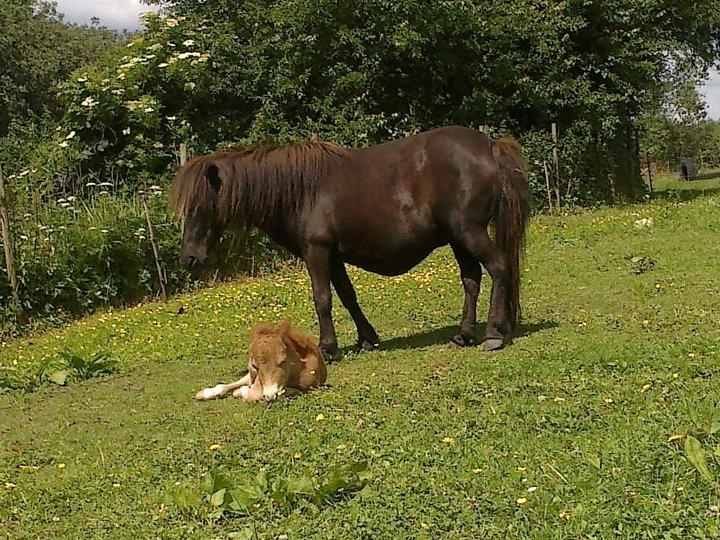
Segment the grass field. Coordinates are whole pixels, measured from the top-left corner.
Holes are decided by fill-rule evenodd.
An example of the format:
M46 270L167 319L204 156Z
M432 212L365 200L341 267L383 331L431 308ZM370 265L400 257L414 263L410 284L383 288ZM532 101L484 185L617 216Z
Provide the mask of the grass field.
M708 191L720 189L720 171L704 170L699 176L699 180L687 181L679 180L679 172L655 173L653 189L658 192L678 191L682 192L687 191Z
M7 379L31 388L38 366L65 350L86 358L103 350L119 360L119 373L59 387L42 382L32 391L6 390L0 397L0 537L23 538L322 538L699 538L720 536L720 386L715 378L720 371L720 195L707 194L688 201L657 200L641 206L602 209L582 214L535 218L530 229L524 277L524 322L512 346L492 356L477 349L458 350L445 345L458 321L463 297L452 254L442 249L407 276L389 279L353 271L361 303L384 340L381 351L358 354L347 348L343 359L329 368L329 386L299 398L269 406L248 406L232 399L199 404L191 398L198 388L237 376L245 364L248 330L255 321L291 315L300 329L316 332L308 280L301 269L226 285L172 300L93 316L56 331L2 344L0 362ZM351 346L356 338L348 314L336 303L334 312L342 345ZM219 482L207 493L203 487L212 470L221 470L235 490ZM654 227L636 230L634 221L653 217ZM485 313L489 281L485 281L481 303ZM359 474L348 469L359 462L368 468Z

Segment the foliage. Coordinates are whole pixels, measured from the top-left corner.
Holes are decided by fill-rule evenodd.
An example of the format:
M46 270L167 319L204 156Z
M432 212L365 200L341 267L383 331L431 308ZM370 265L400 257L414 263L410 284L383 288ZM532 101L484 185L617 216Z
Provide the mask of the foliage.
M286 141L318 136L353 146L373 144L443 124L488 125L526 137L546 137L550 122L557 121L570 148L561 176L577 197L607 191L607 174L616 175L617 192L632 196L639 188L637 166L631 178L622 176L635 149L630 121L657 97L658 85L669 68L666 51L681 50L688 62L705 66L717 51L720 25L717 19L718 0L706 0L679 7L661 0L564 3L538 1L472 3L464 0L424 3L400 3L381 0L360 0L351 2L296 0L200 3L179 1L168 4L176 18L148 17L148 32L129 45L126 54L80 75L63 87L63 97L69 108L56 142L76 147L91 168L110 163L150 172L162 172L179 140L187 140L194 152L204 152L224 142L258 143L268 138Z
M299 508L309 509L316 512L323 506L330 502L363 490L371 477L365 461L337 467L325 474L325 478L321 480L309 475L278 477L269 483L265 471L261 469L254 478L238 483L229 480L221 470L210 470L202 489L185 486L177 486L170 491L168 497L180 512L191 517L215 520L237 516L249 516L262 506L272 506L288 514Z
M199 388L237 377L246 367L250 332L254 322L292 316L298 329L317 335L309 278L303 270L286 268L270 276L234 282L126 310L110 310L54 330L0 344L0 365L26 373L67 349L86 358L107 350L119 361L120 373L102 382L33 393L7 392L0 397L0 530L5 537L222 538L254 529L253 538L534 538L700 538L718 535L718 486L705 481L685 450L687 435L699 440L709 472L718 480L720 464L714 454L719 442L720 329L717 318L720 284L717 267L720 196L717 191L685 202L669 199L533 219L528 236L523 295L524 319L512 346L492 356L478 348L452 349L445 344L456 330L464 300L457 267L450 249L439 251L411 273L391 279L351 270L361 305L382 336L381 349L367 353L351 352L356 338L351 318L336 302L334 312L346 359L329 367L329 386L268 406L246 406L235 400L198 403L191 398ZM271 498L272 483L305 478L324 484L333 471L366 460L373 475L368 493L336 498L314 509L303 494L286 508ZM208 520L214 509L201 482L218 468L235 488L253 488L255 472L265 469L268 487L250 515ZM178 487L199 498L199 515L178 510L166 497ZM645 254L658 262L653 272L630 274L626 254ZM481 325L491 287L484 286L479 306ZM655 226L636 230L634 222L651 217ZM289 485L281 493L301 491Z
M698 90L703 77L679 68L678 73L672 73L662 88L662 94L655 105L648 108L638 122L641 133L640 143L643 151L650 153L655 164L662 169L670 171L678 171L683 157L694 157L702 169L720 168L720 122L707 120L707 105Z
M119 36L103 28L90 28L65 24L54 3L41 0L1 0L0 8L0 59L0 138L4 137L11 123L25 124L28 120L49 110L56 111L58 107L54 89L57 83L68 78L72 71L88 62L97 58L117 42Z
M68 378L72 378L79 381L83 381L105 375L111 374L117 371L118 362L103 352L95 354L92 357L86 358L70 352L62 351L60 354L61 361L54 365L49 366L43 375L51 382L58 385L63 386L68 382Z
M12 300L10 287L4 272L0 273L0 335L17 332L21 326L29 328L59 323L94 310L103 305L126 305L158 294L159 288L153 252L148 237L146 217L142 207L142 197L146 197L155 227L155 236L167 279L167 290L172 293L242 271L256 273L276 268L286 255L275 250L268 249L267 240L252 232L229 232L223 239L209 269L204 274L191 274L180 267L176 260L180 239L179 224L169 213L165 198L157 186L131 198L111 195L118 187L110 183L88 183L84 196L65 196L44 204L37 200L15 223L15 256L21 296L17 303Z
M25 292L21 303L0 308L4 321L56 319L88 311L101 304L128 302L156 289L151 253L138 231L145 227L137 196L165 188L182 141L188 144L190 156L229 144L258 144L269 139L285 142L316 137L358 147L374 144L445 124L485 125L494 136L510 132L521 138L527 150L532 188L539 206L547 202L545 165L549 173L553 199L567 206L645 194L636 157L634 119L655 104L680 66L694 74L707 66L718 49L718 0L705 0L679 6L665 0L564 2L525 0L514 2L390 2L386 0L267 0L165 3L169 16L147 15L147 30L88 65L81 66L59 86L57 95L47 90L72 67L99 56L111 35L63 25L51 7L43 4L33 19L29 1L12 0L1 5L27 28L36 28L33 49L10 63L21 75L7 75L12 93L21 86L12 81L34 78L51 105L45 110L36 97L13 97L13 117L25 118L25 110L43 115L36 123L14 122L0 144L0 151L13 197L20 277ZM153 218L163 225L158 234L166 264L172 260L177 242L177 227L158 201L153 206ZM247 262L268 242L258 236L244 237L247 252L237 254ZM169 267L172 291L188 282L187 274ZM57 35L69 43L56 57L43 53L43 42L57 49ZM556 145L548 136L550 122L559 123L560 140ZM40 226L51 229L58 242L47 243L38 231ZM0 297L8 298L7 285L0 276ZM94 201L103 191L105 199L97 213ZM83 55L72 52L83 35ZM63 214L58 201L73 209ZM38 66L55 70L37 74ZM556 171L553 150L559 157Z

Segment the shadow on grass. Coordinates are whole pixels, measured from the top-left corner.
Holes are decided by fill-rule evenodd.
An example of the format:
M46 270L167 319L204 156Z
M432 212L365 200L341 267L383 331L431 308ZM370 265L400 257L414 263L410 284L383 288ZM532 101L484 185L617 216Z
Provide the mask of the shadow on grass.
M430 330L409 336L397 337L380 343L380 350L386 351L399 350L418 349L430 346L447 344L450 340L459 330L459 325L450 325L444 327ZM540 331L559 327L555 321L543 321L535 323L521 323L514 333L514 338L525 337ZM478 325L478 336L484 336L484 325Z

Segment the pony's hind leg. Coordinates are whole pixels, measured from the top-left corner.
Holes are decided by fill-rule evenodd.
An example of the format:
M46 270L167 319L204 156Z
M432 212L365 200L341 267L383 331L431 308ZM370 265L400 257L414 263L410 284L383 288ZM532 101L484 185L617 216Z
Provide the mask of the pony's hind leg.
M341 261L333 261L331 268L331 281L342 303L350 314L356 326L358 335L358 346L364 350L373 350L377 348L379 344L379 337L375 330L362 311L358 303L356 293L347 273L344 263Z
M461 279L465 293L465 297L460 328L460 332L451 339L452 344L460 346L470 346L475 345L477 340L476 325L477 314L476 314L477 302L482 275L482 269L477 260L466 249L459 245L452 244L452 248L460 270Z
M492 287L489 311L484 340L484 346L486 350L491 351L501 349L510 338L512 329L509 319L510 270L506 255L492 242L485 227L464 228L462 235L455 240L475 261L481 263L492 279ZM466 285L466 307L468 306L467 289ZM470 280L470 287L472 290L472 284Z

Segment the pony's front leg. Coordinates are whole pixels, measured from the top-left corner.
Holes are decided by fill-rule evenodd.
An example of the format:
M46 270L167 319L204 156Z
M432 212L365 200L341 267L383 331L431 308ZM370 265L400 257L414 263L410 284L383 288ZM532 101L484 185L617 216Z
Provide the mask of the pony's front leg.
M252 378L249 372L244 377L237 381L229 384L219 384L211 388L206 388L196 393L195 399L199 400L209 400L224 396L231 392L236 391L240 388L250 386L252 383Z
M309 246L304 253L304 258L311 280L313 291L313 297L319 323L320 333L319 347L326 361L335 359L340 355L335 331L332 319L332 295L330 287L330 253L327 248L320 246Z
M331 281L342 303L348 311L356 325L358 336L358 346L364 350L373 350L379 347L379 336L360 308L354 288L350 280L343 262L336 259L331 265Z

